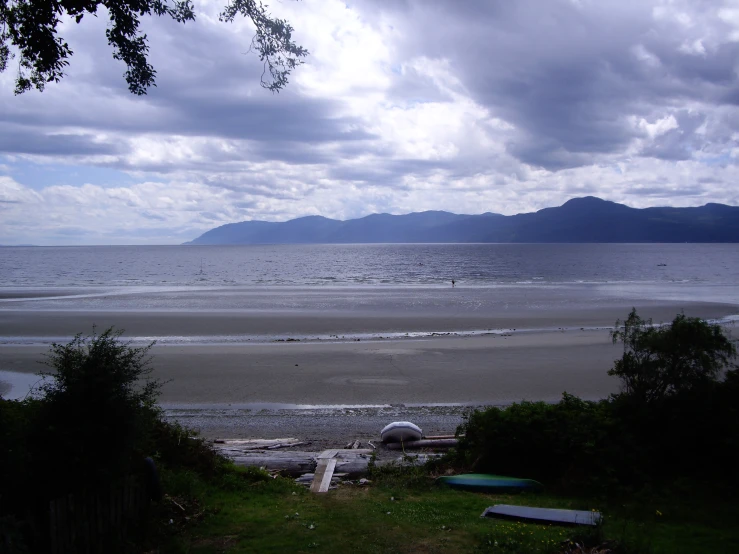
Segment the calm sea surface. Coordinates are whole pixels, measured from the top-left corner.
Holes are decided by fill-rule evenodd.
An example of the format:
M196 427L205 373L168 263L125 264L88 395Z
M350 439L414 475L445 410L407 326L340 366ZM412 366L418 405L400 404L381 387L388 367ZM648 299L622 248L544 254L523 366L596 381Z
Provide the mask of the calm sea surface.
M738 285L739 281L739 244L435 244L425 245L278 245L236 246L110 246L86 247L0 247L0 288L89 287L175 287L288 286L309 287L332 286L448 286L453 278L459 286L486 287L515 284L530 285L585 283L609 283Z
M156 335L126 337L145 342L156 339L161 344L222 344L271 341L296 337L312 340L338 340L337 333L348 340L403 337L425 337L439 332L460 334L491 333L491 316L503 321L511 315L522 329L554 325L551 330L562 329L561 317L578 327L603 324L596 316L561 316L606 309L606 324L626 315L631 306L663 305L678 310L694 301L722 304L711 312L727 315L726 320L739 320L739 244L489 244L423 245L119 246L81 247L1 247L0 257L0 345L41 344L70 338L35 330L33 321L50 322L50 329L63 328L64 318L85 317L101 311L117 322L123 312L132 312L130 323L172 316L166 312L183 312L183 321L192 322L200 312L227 312L286 316L277 323L285 327L227 332L175 324L150 331ZM293 329L299 322L317 318L337 317L342 328L324 331ZM391 322L379 329L364 327L364 315L405 315L409 322ZM26 376L5 370L0 380L11 383ZM415 316L433 316L423 329ZM309 317L291 319L296 312Z

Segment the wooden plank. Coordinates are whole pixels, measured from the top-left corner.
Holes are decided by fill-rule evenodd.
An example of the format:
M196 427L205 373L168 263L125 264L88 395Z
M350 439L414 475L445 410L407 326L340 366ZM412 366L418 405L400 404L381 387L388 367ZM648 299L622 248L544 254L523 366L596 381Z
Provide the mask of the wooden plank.
M332 458L327 461L327 465L318 491L320 493L327 492L331 483L331 480L336 466L337 458Z
M318 463L310 489L313 493L323 493L328 491L337 461L336 458L321 458Z
M316 493L319 491L325 473L328 466L328 458L319 460L315 470L313 479L310 487L310 491Z
M337 454L339 451L339 449L331 449L323 451L319 454L317 458L317 460L334 458Z

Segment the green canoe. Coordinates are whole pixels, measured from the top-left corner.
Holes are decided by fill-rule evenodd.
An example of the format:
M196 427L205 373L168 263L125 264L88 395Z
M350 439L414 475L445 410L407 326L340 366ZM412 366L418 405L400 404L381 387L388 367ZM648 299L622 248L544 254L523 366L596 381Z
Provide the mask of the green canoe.
M490 493L501 492L538 491L543 490L543 485L537 481L497 475L485 474L465 474L461 475L439 477L436 482L458 489Z

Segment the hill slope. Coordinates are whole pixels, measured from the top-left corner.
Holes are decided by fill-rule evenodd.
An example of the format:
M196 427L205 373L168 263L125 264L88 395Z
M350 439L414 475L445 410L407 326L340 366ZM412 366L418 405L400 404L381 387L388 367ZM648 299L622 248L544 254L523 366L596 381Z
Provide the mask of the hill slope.
M675 208L661 207L638 209L593 197L571 199L560 207L546 208L536 212L510 216L488 213L477 215L459 215L441 211L430 211L403 215L375 214L354 220L340 221L317 216L310 216L284 222L249 221L224 225L207 232L187 244L290 244L323 243L387 243L524 242L545 243L568 242L572 243L615 242L739 242L739 207L714 204L693 208Z

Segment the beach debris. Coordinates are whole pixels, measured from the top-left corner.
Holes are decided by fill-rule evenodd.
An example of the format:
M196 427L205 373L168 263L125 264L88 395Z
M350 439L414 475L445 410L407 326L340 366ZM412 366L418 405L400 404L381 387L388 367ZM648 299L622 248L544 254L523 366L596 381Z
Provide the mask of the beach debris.
M376 449L376 447L373 443L372 441L368 441L368 445L374 450Z
M426 439L404 442L390 443L385 446L391 450L427 448L452 448L458 444L458 440L455 438L446 438L442 439Z
M310 442L304 441L299 442L292 442L280 443L270 446L266 447L266 450L272 450L282 448L301 446L310 444Z
M327 492L330 486L337 460L335 457L327 458L321 458L319 455L319 458L313 480L310 487L310 491L314 493L320 493Z
M339 458L352 457L359 449L330 449L322 452L318 455L317 461L317 465L313 480L310 487L311 492L318 493L326 492L329 490L334 472Z
M330 489L337 486L341 484L354 484L351 480L346 480L349 474L345 473L337 473L335 471L331 478L331 486L328 488ZM315 473L306 473L294 479L295 483L297 484L306 486L310 488L313 482L315 477Z
M284 449L290 446L305 444L295 439L270 440L269 445L259 449L254 448L255 439L235 439L233 440L222 440L215 445L220 452L231 460L236 466L247 467L260 467L271 473L292 476L307 484L315 480L319 465L324 468L324 475L329 465L334 465L326 483L330 484L338 481L334 477L353 479L367 476L369 472L369 464L376 446L370 442L371 448L354 448L355 441L351 442L352 448L329 449L322 452ZM442 455L428 453L375 460L374 464L378 467L389 465L421 465L433 457ZM284 448L268 448L284 444L278 441L289 441ZM334 459L333 464L324 461ZM320 488L320 483L316 486Z
M344 448L347 449L357 449L361 446L359 445L361 444L359 440L355 440L346 444Z
M216 439L213 441L216 446L216 448L220 450L228 448L232 448L240 450L259 449L264 449L276 445L286 445L290 444L294 445L300 442L298 438L277 438L275 439Z
M319 458L322 453L296 450L263 450L249 450L237 452L231 451L222 452L236 465L246 467L263 467L268 470L275 470L283 474L296 476L315 472ZM366 475L368 471L369 454L373 451L369 449L336 449L336 471L356 476Z

